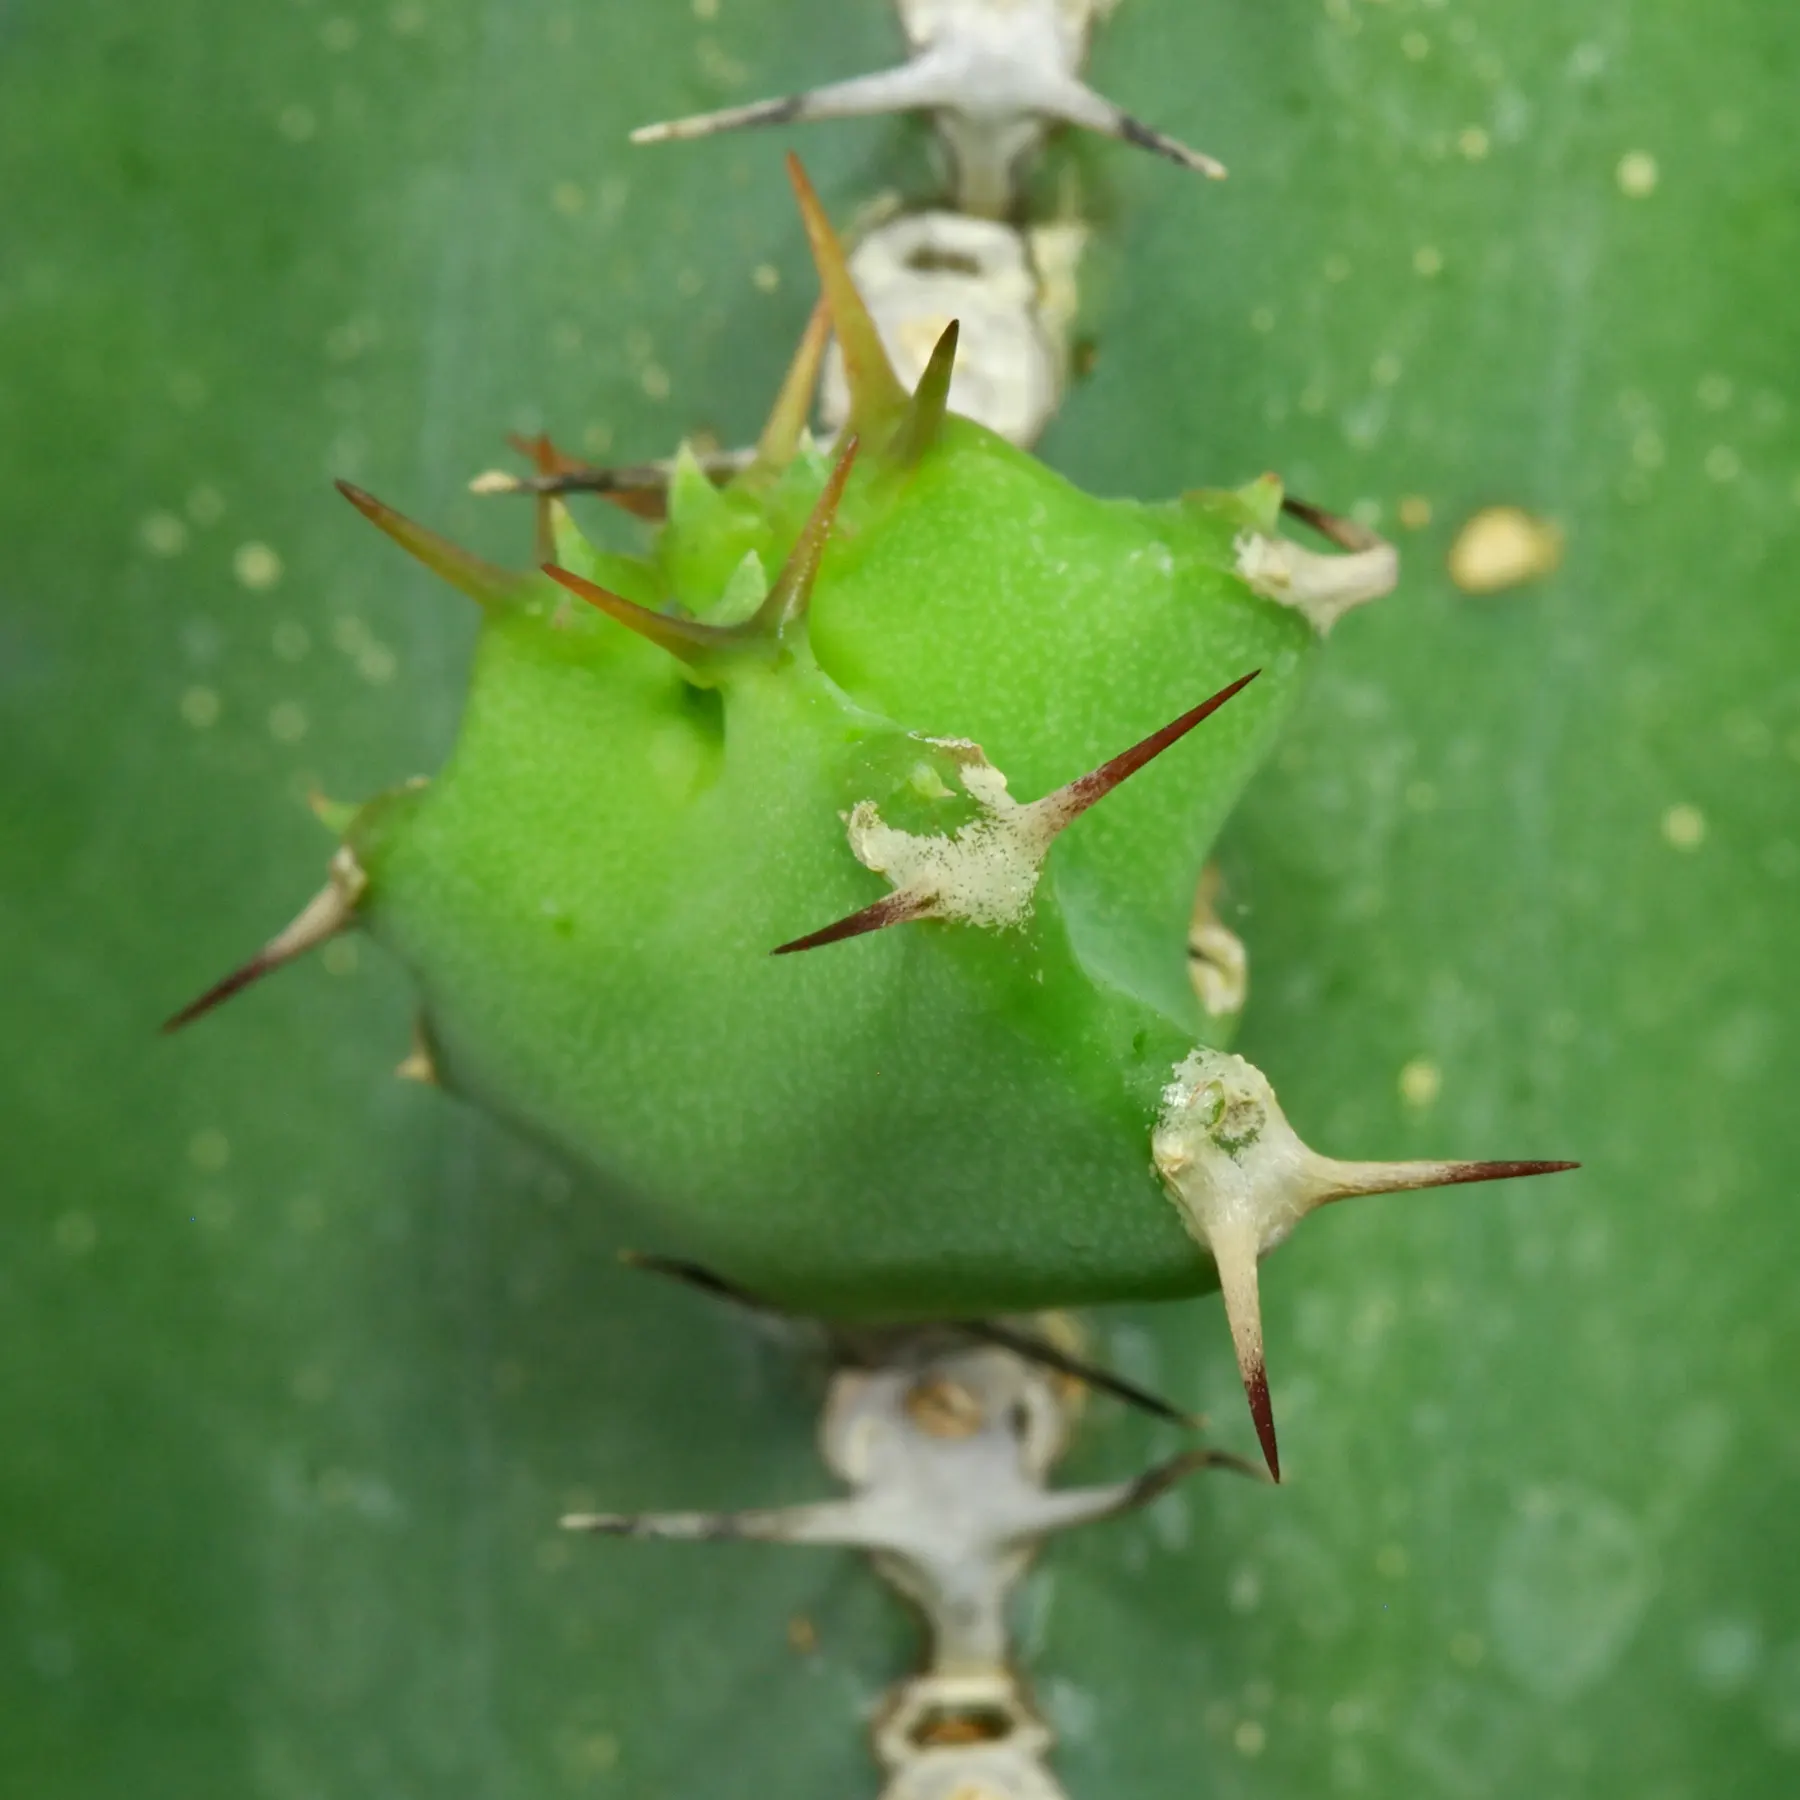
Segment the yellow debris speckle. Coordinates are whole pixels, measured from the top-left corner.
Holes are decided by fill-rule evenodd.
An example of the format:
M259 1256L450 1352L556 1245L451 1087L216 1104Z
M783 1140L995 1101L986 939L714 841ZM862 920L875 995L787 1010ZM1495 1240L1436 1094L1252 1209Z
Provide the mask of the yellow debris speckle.
M1438 1098L1442 1087L1442 1074L1438 1064L1426 1058L1417 1058L1407 1063L1400 1071L1398 1085L1401 1098L1410 1107L1421 1109L1429 1106Z
M1627 197L1636 199L1649 197L1655 190L1659 181L1659 169L1655 156L1643 151L1632 151L1621 157L1616 170L1616 179L1620 192Z
M284 566L278 554L268 544L257 541L249 541L238 546L233 558L233 571L238 581L245 587L254 591L265 591L275 586L281 578Z
M1397 515L1402 526L1410 530L1421 530L1430 525L1433 515L1432 505L1427 498L1417 495L1402 496L1398 503Z
M1480 126L1470 126L1460 132L1457 141L1458 150L1467 160L1478 161L1486 158L1490 149L1490 140L1488 132Z
M551 190L551 204L556 211L566 217L577 217L585 206L585 196L579 184L571 180L564 180L556 183Z
M777 291L781 282L780 272L775 265L767 262L756 264L751 273L752 284L757 290L766 294L771 294Z
M1454 583L1465 592L1481 594L1496 593L1553 572L1560 564L1564 542L1559 528L1515 506L1495 506L1476 513L1461 528L1448 554L1448 569Z
M1428 279L1437 276L1443 269L1444 261L1441 251L1433 246L1421 246L1414 251L1413 264L1416 273Z
M1247 1758L1253 1758L1260 1755L1266 1746L1267 1736L1265 1727L1258 1720L1246 1719L1237 1725L1233 1734L1233 1744L1240 1754Z
M1664 838L1675 849L1686 852L1697 850L1706 838L1707 826L1703 813L1691 804L1682 803L1670 807L1662 817L1661 827Z

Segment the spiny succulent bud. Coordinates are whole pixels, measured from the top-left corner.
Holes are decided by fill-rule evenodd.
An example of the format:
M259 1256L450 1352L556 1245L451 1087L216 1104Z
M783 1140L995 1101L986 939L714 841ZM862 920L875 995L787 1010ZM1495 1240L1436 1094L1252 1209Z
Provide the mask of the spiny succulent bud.
M329 888L250 962L175 1023L352 923L392 949L418 977L425 1054L407 1064L557 1147L633 1210L651 1245L790 1309L850 1319L950 1318L1204 1291L1220 1280L1272 1465L1254 1263L1310 1207L1347 1192L1530 1171L1523 1165L1345 1166L1304 1152L1248 1066L1192 1047L1222 1031L1189 975L1197 889L1212 838L1277 732L1340 593L1363 599L1393 573L1367 534L1286 500L1274 478L1152 505L1089 498L997 436L948 412L958 332L946 329L912 393L896 377L822 210L796 165L795 182L825 295L754 453L722 471L679 453L655 496L668 517L641 558L602 552L578 533L557 488L583 478L545 439L531 442L539 569L516 573L479 560L354 487L343 491L387 536L480 604L482 627L457 750L439 777L377 797L347 822ZM850 434L828 458L803 429L827 321L845 352ZM1278 534L1284 506L1338 539L1347 556L1307 563Z

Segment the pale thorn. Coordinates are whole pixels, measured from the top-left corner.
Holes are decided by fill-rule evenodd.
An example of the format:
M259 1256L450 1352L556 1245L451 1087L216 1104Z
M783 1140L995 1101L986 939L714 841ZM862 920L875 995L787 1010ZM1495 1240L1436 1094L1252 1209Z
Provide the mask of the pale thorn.
M738 128L905 111L934 113L957 165L957 207L966 212L1001 217L1015 202L1014 169L1053 123L1078 125L1153 151L1216 179L1226 173L1219 163L1142 124L1088 88L1078 78L1093 9L1055 0L902 0L900 11L914 55L903 65L808 91L639 128L630 135L636 144L685 139Z
M367 884L367 877L347 844L332 857L327 884L305 906L297 916L250 959L167 1020L161 1028L166 1033L177 1031L242 991L263 976L311 951L354 923L356 906Z
M1187 937L1187 958L1190 983L1203 1010L1217 1019L1234 1017L1241 1013L1247 1000L1249 973L1247 949L1242 939L1219 919L1216 902L1223 882L1217 863L1208 863L1202 871Z
M1234 545L1239 576L1259 595L1299 611L1323 637L1349 609L1387 595L1398 584L1399 564L1397 548L1369 528L1290 497L1283 500L1283 510L1311 525L1345 553L1340 555L1320 554L1290 540L1255 531L1241 532Z
M1270 1470L1279 1480L1279 1462L1267 1388L1257 1272L1258 1260L1286 1239L1300 1220L1319 1207L1353 1195L1391 1192L1547 1173L1576 1167L1575 1163L1447 1161L1347 1162L1319 1155L1304 1144L1288 1122L1265 1075L1241 1057L1205 1048L1195 1050L1174 1070L1152 1138L1153 1162L1188 1232L1214 1259L1246 1393Z

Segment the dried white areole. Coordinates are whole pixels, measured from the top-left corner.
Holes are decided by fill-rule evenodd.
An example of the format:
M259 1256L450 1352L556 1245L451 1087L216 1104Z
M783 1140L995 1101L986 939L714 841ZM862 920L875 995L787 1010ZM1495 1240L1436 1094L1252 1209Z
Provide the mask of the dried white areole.
M1288 539L1253 531L1241 532L1234 546L1238 574L1255 593L1300 612L1323 637L1348 610L1388 594L1398 583L1399 565L1397 549L1369 528L1289 496L1283 502L1283 510L1310 525L1345 554L1321 554Z
M1573 1168L1571 1163L1458 1161L1350 1162L1326 1157L1307 1147L1289 1123L1266 1076L1242 1057L1203 1047L1192 1051L1171 1073L1151 1142L1153 1164L1190 1235L1213 1257L1252 1415L1272 1474L1280 1473L1265 1366L1258 1275L1259 1259L1287 1239L1300 1220L1322 1206L1348 1197L1508 1178Z
M636 143L695 137L741 127L907 111L931 113L955 164L955 203L964 211L993 218L1011 212L1017 201L1016 171L1054 124L1076 125L1150 150L1215 179L1226 173L1220 163L1143 124L1090 89L1078 78L1093 23L1111 12L1117 0L895 0L912 56L898 67L787 96L643 127L631 134Z
M1046 427L1061 402L1068 371L1068 339L1075 308L1075 274L1088 232L1078 223L1050 224L1025 233L998 222L933 210L901 216L876 227L857 245L849 265L901 382L915 389L939 339L953 319L961 326L949 400L951 411L976 421L1020 447L1029 447ZM841 431L850 416L850 391L841 350L834 341L827 352L819 401L820 426L828 436Z

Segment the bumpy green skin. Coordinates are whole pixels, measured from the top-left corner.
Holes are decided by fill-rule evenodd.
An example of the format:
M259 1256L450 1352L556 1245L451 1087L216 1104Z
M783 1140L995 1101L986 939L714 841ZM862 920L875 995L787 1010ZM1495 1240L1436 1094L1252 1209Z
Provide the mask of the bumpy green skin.
M691 1257L778 1302L827 1315L902 1318L1193 1293L1215 1278L1151 1171L1148 1136L1170 1067L1207 1031L1184 970L1185 927L1208 846L1291 705L1314 632L1299 615L1252 594L1233 573L1235 537L1274 524L1269 486L1152 506L1093 500L982 429L954 419L914 469L866 456L847 492L797 655L723 670L712 686L629 630L547 585L542 600L489 615L453 760L428 787L366 808L348 836L370 879L359 916L417 975L440 1078L602 1175L633 1209L641 1247ZM1083 774L1254 667L1262 679L1074 824L1052 849L1029 924L1007 931L926 920L779 959L770 950L879 899L889 885L854 860L841 816L860 799L911 831L951 831L974 811L933 737L974 738L1026 801ZM778 568L824 479L824 464L805 454L783 474L719 494L684 474L651 561L602 557L564 530L559 560L630 598L714 619L751 610L761 585L738 567L747 549Z

